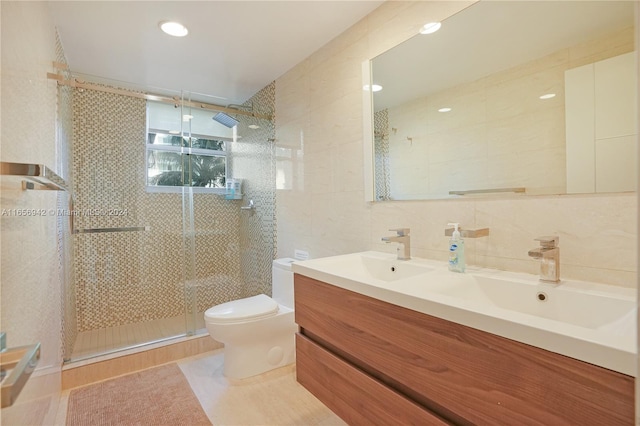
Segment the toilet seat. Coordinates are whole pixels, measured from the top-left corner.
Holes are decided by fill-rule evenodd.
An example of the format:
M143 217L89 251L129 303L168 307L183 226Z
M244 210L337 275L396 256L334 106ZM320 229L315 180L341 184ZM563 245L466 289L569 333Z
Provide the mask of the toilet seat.
M220 304L209 309L204 313L206 322L221 324L241 322L261 319L276 315L278 312L279 306L277 302L264 294L259 295Z

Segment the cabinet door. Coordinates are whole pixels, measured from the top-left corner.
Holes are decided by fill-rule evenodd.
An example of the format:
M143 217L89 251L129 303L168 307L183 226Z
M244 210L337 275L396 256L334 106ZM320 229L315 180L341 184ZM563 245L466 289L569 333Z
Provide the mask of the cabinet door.
M619 373L548 351L385 302L296 274L295 279L295 315L302 334L340 357L366 374L409 398L438 416L456 424L514 425L527 424L562 425L633 425L633 378Z
M296 372L298 381L333 411L351 425L379 425L383 426L400 425L444 426L449 424L431 412L375 379L301 334L296 334Z

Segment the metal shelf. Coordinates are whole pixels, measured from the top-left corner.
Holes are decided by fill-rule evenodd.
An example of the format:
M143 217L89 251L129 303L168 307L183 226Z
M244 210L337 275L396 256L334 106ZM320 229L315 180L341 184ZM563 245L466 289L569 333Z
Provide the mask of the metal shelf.
M497 188L489 189L467 190L453 191L449 191L449 195L462 195L460 196L467 195L479 194L500 193L525 193L525 187L516 187L514 188Z
M108 228L97 228L75 229L73 230L73 234L79 234L102 233L128 232L149 231L151 227L147 226L142 226L140 227L130 227Z
M40 358L40 343L12 348L6 348L6 334L0 331L0 370L2 374L0 398L2 408L9 407L15 402L35 368Z
M4 176L14 176L23 177L29 181L23 181L22 189L45 190L55 190L68 191L67 182L46 166L37 164L16 163L10 162L0 162L0 174Z

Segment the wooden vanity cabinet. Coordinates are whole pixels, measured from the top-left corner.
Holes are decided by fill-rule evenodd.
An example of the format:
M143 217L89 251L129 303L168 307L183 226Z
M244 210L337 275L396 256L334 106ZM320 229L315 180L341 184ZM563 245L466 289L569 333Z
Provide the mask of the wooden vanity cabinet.
M440 425L446 424L511 425L632 425L634 416L634 378L611 370L385 302L295 273L295 317L300 329L296 339L297 380L349 424L378 425L403 424Z

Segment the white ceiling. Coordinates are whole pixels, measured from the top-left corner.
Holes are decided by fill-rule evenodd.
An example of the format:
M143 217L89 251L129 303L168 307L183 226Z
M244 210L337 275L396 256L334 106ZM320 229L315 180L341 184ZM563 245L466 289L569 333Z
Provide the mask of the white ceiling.
M49 3L70 69L74 74L92 81L114 80L122 82L121 86L134 87L160 94L169 94L183 90L198 93L192 99L223 105L242 103L262 88L280 76L379 6L383 1L358 0L353 1L53 1ZM177 20L188 27L189 35L181 38L170 37L160 31L158 23L166 20Z

